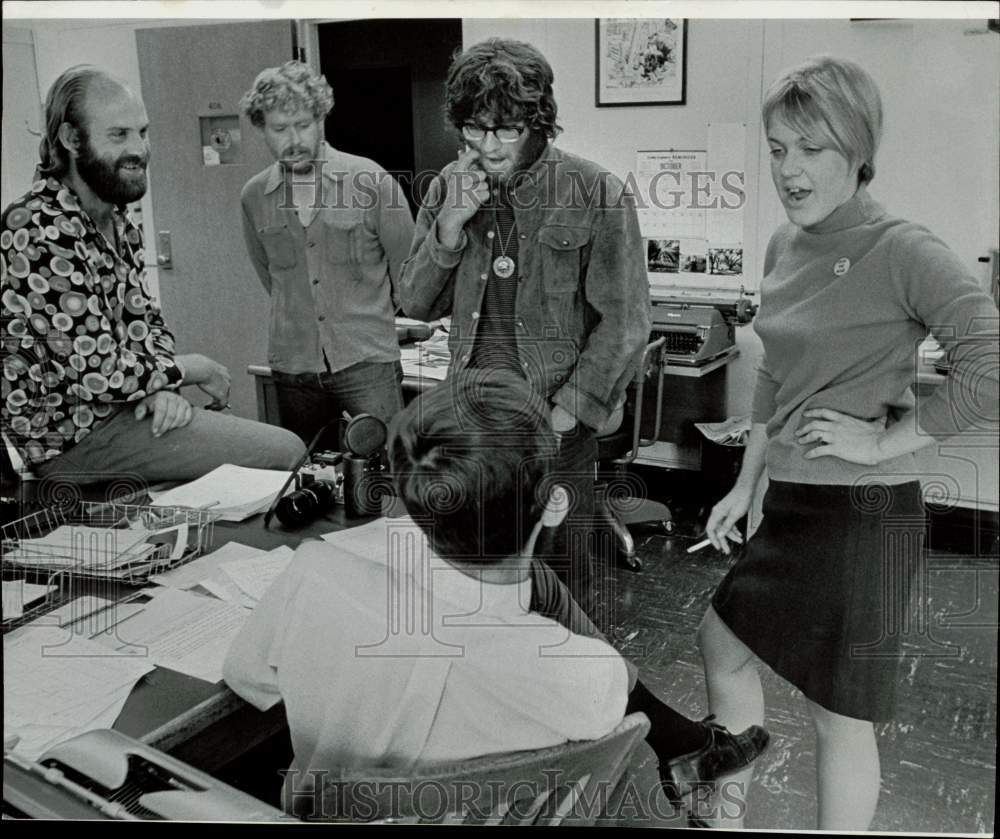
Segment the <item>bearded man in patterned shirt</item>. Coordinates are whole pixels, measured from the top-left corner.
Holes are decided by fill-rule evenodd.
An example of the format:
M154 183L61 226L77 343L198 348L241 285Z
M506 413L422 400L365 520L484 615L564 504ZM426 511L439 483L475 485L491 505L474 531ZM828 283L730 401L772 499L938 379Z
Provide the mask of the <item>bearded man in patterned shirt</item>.
M40 148L41 161L31 190L4 210L0 235L3 281L3 432L29 468L39 475L87 484L123 474L149 481L192 479L224 463L287 470L304 450L298 437L282 429L193 406L178 392L182 385L194 385L211 396L215 407L227 407L231 377L224 366L201 354L175 355L174 340L149 292L145 276L142 234L124 208L144 196L149 155L148 120L142 100L122 82L96 67L81 64L66 71L55 81L47 96L45 133Z

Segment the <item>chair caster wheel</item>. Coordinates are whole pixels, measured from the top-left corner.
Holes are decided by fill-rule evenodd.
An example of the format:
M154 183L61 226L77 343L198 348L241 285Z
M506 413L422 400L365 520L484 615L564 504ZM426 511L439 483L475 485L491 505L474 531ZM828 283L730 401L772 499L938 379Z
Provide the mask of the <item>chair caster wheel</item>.
M628 555L623 554L622 557L623 562L628 569L634 572L642 571L642 561L636 554Z

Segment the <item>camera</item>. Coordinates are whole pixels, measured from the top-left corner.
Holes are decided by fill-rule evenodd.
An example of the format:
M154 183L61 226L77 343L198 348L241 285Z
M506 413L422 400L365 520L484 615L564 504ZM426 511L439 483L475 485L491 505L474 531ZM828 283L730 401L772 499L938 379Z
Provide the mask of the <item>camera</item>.
M301 477L301 488L280 498L275 509L275 513L280 522L287 528L295 528L303 526L320 517L333 508L340 490L339 481L316 477L304 471Z
M343 436L343 452L312 452L321 436L337 419L329 421L314 437L264 517L264 528L269 526L273 513L286 528L301 527L326 514L337 503L344 503L347 517L379 515L387 483L382 457L387 431L384 421L368 414L358 414L352 418L345 415L347 423ZM287 495L283 494L293 480L297 488ZM311 463L304 465L310 456Z

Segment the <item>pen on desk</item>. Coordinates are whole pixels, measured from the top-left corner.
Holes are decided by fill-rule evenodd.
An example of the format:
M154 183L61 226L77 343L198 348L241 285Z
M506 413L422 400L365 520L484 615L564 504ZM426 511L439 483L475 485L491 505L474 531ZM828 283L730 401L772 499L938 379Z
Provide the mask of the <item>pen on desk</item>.
M711 541L708 537L687 548L687 553L690 554L700 550L709 545ZM743 541L742 537L737 533L726 537L737 543L741 544Z

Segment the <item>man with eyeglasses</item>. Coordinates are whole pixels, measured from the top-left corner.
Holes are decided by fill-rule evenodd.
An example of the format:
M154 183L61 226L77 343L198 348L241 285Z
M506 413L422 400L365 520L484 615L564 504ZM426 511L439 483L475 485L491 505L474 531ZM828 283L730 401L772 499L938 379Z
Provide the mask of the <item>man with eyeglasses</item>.
M623 396L650 331L648 283L634 204L620 180L596 164L560 150L550 142L559 131L551 65L535 47L519 41L492 39L476 44L454 60L447 79L446 108L448 119L464 140L464 151L432 181L418 216L415 237L401 277L401 301L406 315L429 320L451 315L451 373L466 369L515 371L550 401L552 427L562 437L556 471L574 492L568 524L546 531L538 550L566 583L579 604L602 625L595 593L596 573L587 546L593 528L595 435L620 423Z

